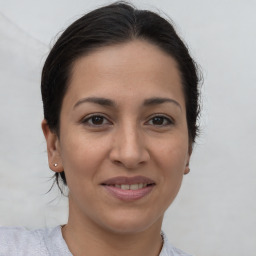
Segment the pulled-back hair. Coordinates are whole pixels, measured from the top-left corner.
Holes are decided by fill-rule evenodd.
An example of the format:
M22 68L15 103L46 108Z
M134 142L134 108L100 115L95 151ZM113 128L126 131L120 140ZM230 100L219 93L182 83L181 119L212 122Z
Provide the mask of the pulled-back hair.
M145 40L157 46L176 61L182 81L186 107L186 114L190 145L191 147L194 142L198 132L198 126L197 121L199 113L199 91L198 87L199 79L196 65L189 53L188 49L176 33L170 22L153 12L145 10L139 10L130 4L123 1L121 1L97 9L84 15L69 26L61 35L51 50L46 60L42 71L41 88L44 111L44 117L48 124L49 128L59 136L60 114L63 99L69 85L72 67L77 59L101 47L119 44L131 41L137 39ZM66 180L64 171L59 174L66 186ZM56 173L56 180L58 185L59 173Z

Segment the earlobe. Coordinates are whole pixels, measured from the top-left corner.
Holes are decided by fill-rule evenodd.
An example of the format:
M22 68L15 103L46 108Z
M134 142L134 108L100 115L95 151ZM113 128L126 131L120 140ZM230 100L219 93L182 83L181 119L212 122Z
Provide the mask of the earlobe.
M56 133L52 131L51 130L48 125L47 121L44 119L41 124L44 135L46 140L47 146L47 150L49 167L52 171L57 172L61 172L63 171L63 167L60 152L59 143L59 139Z
M190 150L188 154L188 158L186 164L184 172L184 175L188 174L190 171L190 170L189 166L191 153L193 151Z
M184 173L184 175L188 174L190 171L189 165L188 164L185 168Z

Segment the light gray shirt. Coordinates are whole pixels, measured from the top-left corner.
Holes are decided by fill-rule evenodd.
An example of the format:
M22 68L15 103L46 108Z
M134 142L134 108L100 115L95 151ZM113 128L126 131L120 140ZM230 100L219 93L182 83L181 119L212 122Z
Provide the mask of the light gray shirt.
M61 225L53 228L39 229L31 231L24 228L18 227L0 227L0 256L72 256L64 239L63 238L61 230ZM191 256L185 253L180 250L173 247L168 241L166 235L162 233L164 243L161 251L159 256Z

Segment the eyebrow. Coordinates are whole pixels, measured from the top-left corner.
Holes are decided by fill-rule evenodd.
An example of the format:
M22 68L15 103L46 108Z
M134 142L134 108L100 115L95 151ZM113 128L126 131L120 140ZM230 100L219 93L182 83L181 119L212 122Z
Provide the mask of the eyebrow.
M75 108L83 103L93 103L98 104L103 106L114 107L117 105L114 101L106 98L98 97L88 97L80 100L74 105L74 109ZM182 109L180 104L176 101L170 98L154 97L152 98L151 98L144 100L143 105L146 106L157 105L165 103L172 103L179 107L181 109Z
M89 98L84 98L78 101L74 106L74 108L75 108L83 103L88 103L86 102L98 104L104 106L114 107L116 105L114 101L111 100L106 98L96 97L87 97Z
M153 98L147 99L145 100L143 105L145 106L156 105L162 104L165 103L173 103L177 106L182 110L181 105L176 101L170 98L155 97Z

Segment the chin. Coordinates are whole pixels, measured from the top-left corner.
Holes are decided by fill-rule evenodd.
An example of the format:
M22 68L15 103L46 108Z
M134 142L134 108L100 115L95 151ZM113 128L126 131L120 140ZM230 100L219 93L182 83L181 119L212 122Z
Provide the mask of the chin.
M140 217L137 213L136 215L129 215L131 216L126 215L121 218L120 217L120 216L105 222L104 224L105 228L106 228L113 233L120 234L133 234L142 232L149 229L150 227L157 226L161 227L163 217L155 218L146 218L146 216L142 214L142 216L140 213Z
M143 225L131 225L128 223L121 223L123 224L113 225L108 227L108 232L110 232L115 234L124 235L134 234L142 232L146 230L147 230L148 227Z

